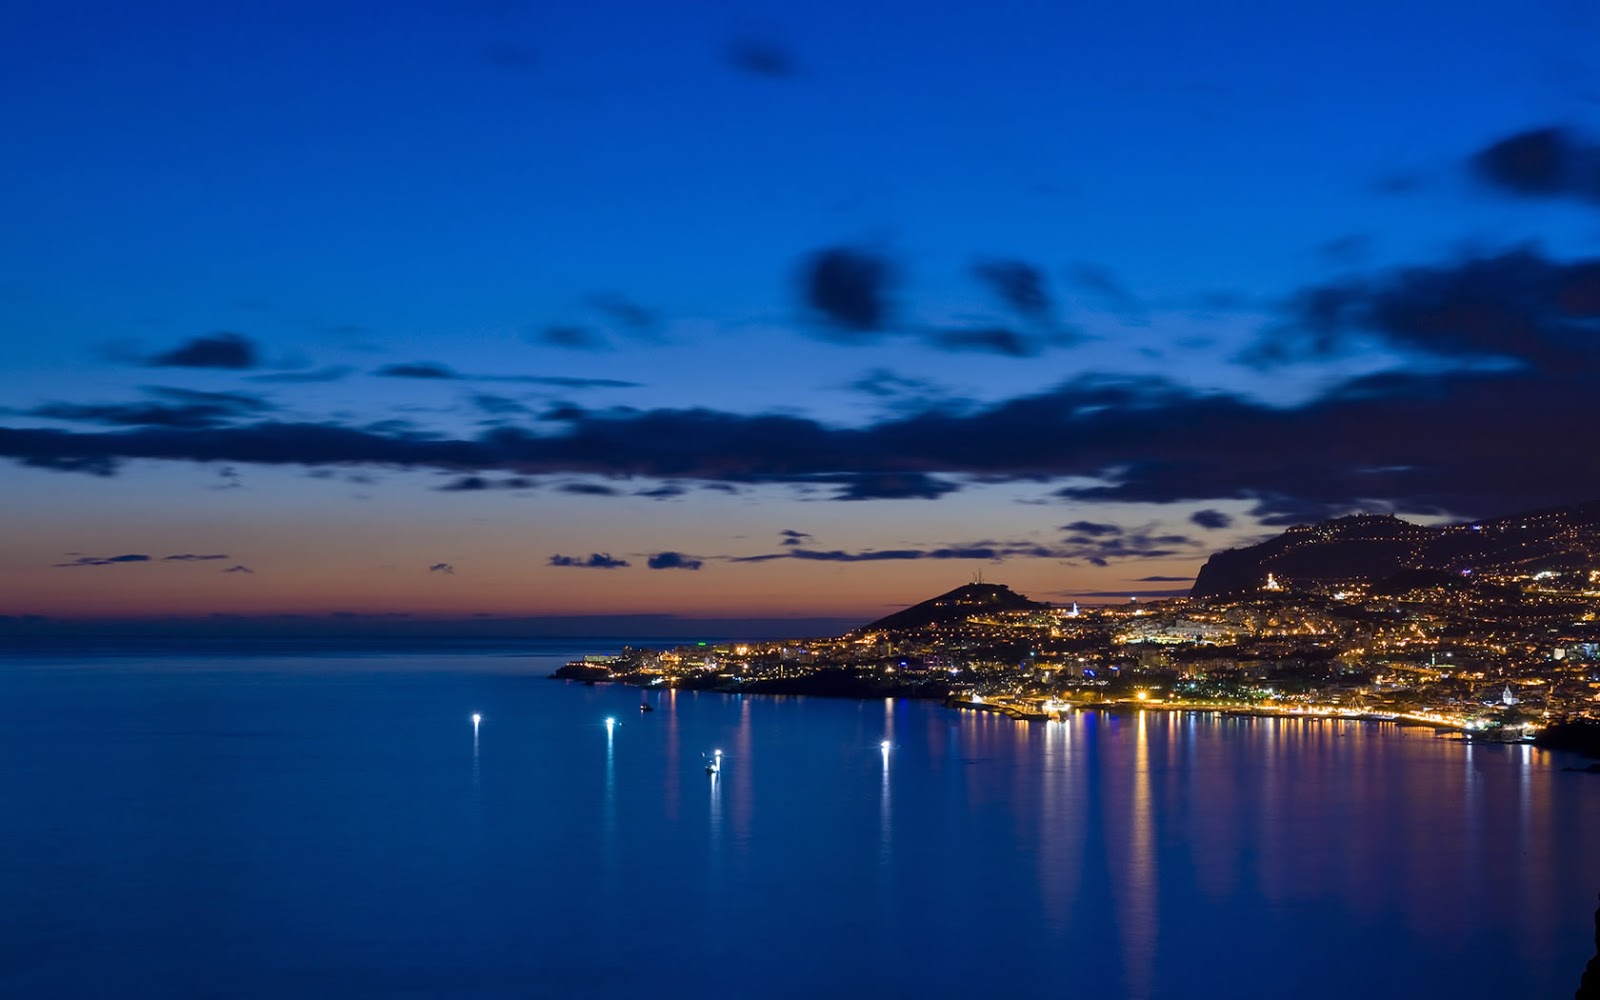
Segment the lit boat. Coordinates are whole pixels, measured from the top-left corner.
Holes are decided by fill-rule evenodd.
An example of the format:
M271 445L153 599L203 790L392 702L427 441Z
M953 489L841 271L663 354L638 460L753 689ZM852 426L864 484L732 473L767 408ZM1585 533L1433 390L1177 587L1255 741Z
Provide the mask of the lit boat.
M645 703L641 703L640 708L641 713L652 712L654 711L653 707Z
M722 751L719 749L714 751L713 757L706 765L706 773L713 775L720 773L720 764Z

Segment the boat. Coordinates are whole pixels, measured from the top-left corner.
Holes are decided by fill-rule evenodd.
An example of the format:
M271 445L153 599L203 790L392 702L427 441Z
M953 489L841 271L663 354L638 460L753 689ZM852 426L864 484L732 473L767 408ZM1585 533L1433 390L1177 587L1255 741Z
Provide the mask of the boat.
M720 771L720 764L722 753L720 749L715 751L711 759L706 765L706 773L710 775L717 775Z
M641 703L640 708L641 713L653 712L654 708L648 704L645 703Z

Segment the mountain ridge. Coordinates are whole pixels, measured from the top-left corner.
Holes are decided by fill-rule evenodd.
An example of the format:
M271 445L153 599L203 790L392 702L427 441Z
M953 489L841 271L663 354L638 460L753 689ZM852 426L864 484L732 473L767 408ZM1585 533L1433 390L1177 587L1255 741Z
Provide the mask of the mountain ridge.
M1203 565L1189 594L1196 599L1261 590L1269 574L1280 583L1338 584L1344 582L1375 582L1407 570L1470 576L1475 574L1574 569L1600 564L1600 500L1448 525L1420 525L1389 514L1357 514L1289 528L1279 535L1251 546L1215 552Z

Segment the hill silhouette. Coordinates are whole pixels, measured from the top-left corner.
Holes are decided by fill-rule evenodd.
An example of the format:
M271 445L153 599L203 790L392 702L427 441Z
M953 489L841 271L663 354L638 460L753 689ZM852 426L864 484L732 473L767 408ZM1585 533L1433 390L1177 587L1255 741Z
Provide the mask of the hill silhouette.
M1391 515L1360 514L1291 528L1280 535L1250 547L1221 551L1210 557L1197 576L1191 597L1210 597L1260 590L1270 572L1279 581L1327 583L1382 581L1400 574L1444 575L1459 579L1482 573L1578 569L1594 565L1600 557L1600 501L1460 524L1439 526L1419 525Z
M1034 610L1045 609L1049 605L1024 598L1004 585L974 583L965 585L862 626L855 632L915 630L932 625L964 620L971 615L985 612Z

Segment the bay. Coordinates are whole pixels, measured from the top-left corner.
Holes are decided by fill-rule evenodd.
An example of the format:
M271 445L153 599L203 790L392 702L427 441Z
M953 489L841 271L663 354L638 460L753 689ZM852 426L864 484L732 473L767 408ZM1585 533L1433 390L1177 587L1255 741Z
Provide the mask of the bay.
M614 640L417 652L211 648L196 656L151 647L118 655L15 655L0 662L0 995L24 997L185 996L924 996L1067 989L1130 997L1569 996L1592 949L1600 861L1600 777L1563 769L1580 761L1524 746L1473 745L1393 725L1167 713L1079 714L1066 723L1025 723L918 702L755 697L558 683L544 677L567 657L617 646ZM705 756L720 748L724 767L708 776Z

